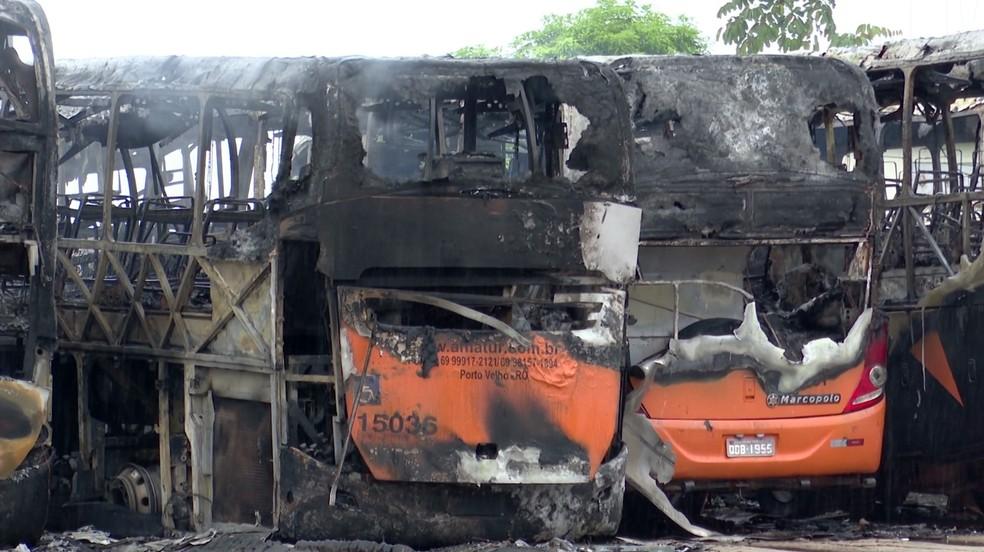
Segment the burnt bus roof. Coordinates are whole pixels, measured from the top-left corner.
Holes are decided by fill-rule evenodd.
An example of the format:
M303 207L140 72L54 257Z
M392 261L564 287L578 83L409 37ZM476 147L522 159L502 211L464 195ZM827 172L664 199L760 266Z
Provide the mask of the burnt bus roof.
M652 240L816 237L864 235L869 222L870 193L881 172L881 156L874 135L877 105L867 78L861 70L834 59L798 56L649 56L620 58L609 63L625 80L635 134L634 175L637 195L644 212L642 239ZM826 106L855 115L857 160L853 172L826 162L811 130L811 122L822 124L818 111Z
M58 59L55 70L57 89L66 93L145 90L248 93L267 94L274 92L314 92L320 80L353 79L352 83L371 74L376 81L384 81L393 77L418 76L422 82L432 75L443 80L481 75L500 75L504 77L525 78L533 74L580 79L583 84L609 71L603 66L587 61L533 61L504 59L462 60L448 58L266 57L131 56L125 57L71 59Z
M525 84L529 94L570 105L590 122L572 149L567 167L585 173L574 188L603 190L612 197L628 198L632 193L629 156L630 130L621 82L609 67L589 61L462 60L429 58L319 58L203 57L165 56L70 60L61 60L56 67L56 87L60 96L67 96L118 92L184 94L191 95L203 93L260 100L299 95L324 95L327 90L337 90L341 101L332 105L347 116L340 117L334 159L362 160L361 139L355 112L365 99L387 98L410 101L459 93L472 77L500 78L512 91ZM353 176L350 171L342 179L359 182L371 180Z
M826 55L847 61L866 70L880 105L887 106L901 103L904 85L903 70L915 70L915 97L947 102L960 97L978 97L984 94L984 29L939 37L892 40L880 45L853 48L831 49Z
M55 69L56 88L60 94L111 92L180 92L211 93L268 97L280 94L309 93L319 90L319 58L230 57L154 56L150 57L123 57L58 60Z
M958 63L984 58L984 30L974 30L950 35L905 39L893 39L880 44L849 48L833 48L825 54L857 64L866 69L898 69L906 67ZM979 64L978 71L984 70Z

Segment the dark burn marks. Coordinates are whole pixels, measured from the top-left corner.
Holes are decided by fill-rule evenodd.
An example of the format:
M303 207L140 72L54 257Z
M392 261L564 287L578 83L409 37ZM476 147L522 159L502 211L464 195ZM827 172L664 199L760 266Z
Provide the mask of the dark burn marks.
M363 539L404 544L420 549L452 545L473 540L477 534L488 540L513 540L520 538L544 542L554 537L576 540L589 535L612 535L618 527L624 490L624 451L602 466L592 482L579 484L535 485L442 485L380 482L351 473L343 475L339 489L339 503L333 508L326 507L335 467L321 463L293 448L284 448L281 455L282 476L280 489L282 509L278 536L288 540L317 539Z
M30 435L32 430L31 421L24 413L21 407L0 393L0 439L19 439L24 438Z
M491 403L486 414L485 422L489 430L491 440L501 450L510 446L540 449L539 461L541 466L560 466L568 463L573 459L579 459L587 462L588 454L583 446L575 442L558 426L554 423L548 410L542 405L534 400L522 403L497 396ZM518 471L524 466L516 465L509 468Z
M624 58L611 64L623 78L633 117L635 154L632 163L638 201L643 208L642 239L654 240L688 238L721 239L787 237L792 234L841 235L862 233L869 221L870 191L880 173L881 155L874 137L877 104L867 79L861 71L839 61L823 58L765 56L655 57ZM853 116L853 123L838 123L835 162L828 162L822 152L823 126L816 123L818 110L828 109ZM850 172L839 165L851 145L858 165Z

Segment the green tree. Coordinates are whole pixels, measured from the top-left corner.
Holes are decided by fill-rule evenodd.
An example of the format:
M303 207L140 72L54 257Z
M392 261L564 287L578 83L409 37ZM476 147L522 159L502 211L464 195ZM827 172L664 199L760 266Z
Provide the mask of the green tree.
M490 47L484 44L477 44L479 45L465 46L451 53L451 56L455 58L465 59L488 58L503 57L502 47Z
M894 36L900 34L899 31L892 30L887 28L869 24L862 24L857 27L853 33L835 33L829 37L830 47L848 47L863 46L869 44L876 38Z
M571 14L545 16L542 28L521 34L512 42L516 55L521 57L544 58L560 58L584 55L604 55L702 53L706 51L707 45L699 31L688 18L681 17L674 21L666 15L652 10L649 5L640 5L634 0L598 0L596 5Z
M571 14L544 16L542 28L524 33L515 38L507 54L517 57L534 58L567 58L585 55L671 54L679 53L690 54L705 53L708 44L688 18L682 17L675 20L633 0L598 0L596 5ZM491 57L484 54L503 55L503 50L479 45L462 48L451 55L455 57Z
M718 38L726 43L735 45L738 54L743 55L761 52L764 48L774 45L784 52L809 49L815 51L820 49L822 40L834 47L857 46L864 45L881 36L891 36L899 33L882 27L868 24L859 25L853 33L838 33L832 14L836 0L730 0L719 9L718 18L726 18L725 26L718 31Z

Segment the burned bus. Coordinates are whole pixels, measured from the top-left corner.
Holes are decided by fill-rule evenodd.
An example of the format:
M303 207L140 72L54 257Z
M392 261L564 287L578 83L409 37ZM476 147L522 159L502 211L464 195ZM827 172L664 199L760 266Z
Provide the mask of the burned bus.
M620 81L609 68L593 63L464 62L448 60L163 58L66 61L57 70L59 126L57 313L61 354L55 368L55 443L71 457L58 488L57 522L66 527L89 523L127 533L135 527L206 528L225 522L276 527L286 539L361 538L428 546L474 539L577 537L615 532L621 512L626 454L619 435L624 359L625 286L635 275L640 210L626 203L632 197L628 116Z
M984 32L977 31L927 39L896 40L877 47L832 53L859 64L867 73L879 104L884 125L881 140L884 152L885 186L879 204L881 245L876 256L881 270L880 295L884 310L890 315L892 373L887 386L889 398L887 438L896 461L889 474L896 492L888 507L903 502L909 490L948 495L950 509L974 508L984 500L980 474L984 449L984 426L976 409L983 397L977 370L979 346L975 339L982 325L984 259L980 258L984 196L982 177L984 74Z
M51 467L49 419L50 410L51 362L56 347L55 314L52 292L55 226L53 190L56 154L54 97L51 93L52 65L51 43L44 14L35 2L0 2L0 307L0 466L0 548L38 539L43 529Z
M632 57L610 63L625 81L635 133L633 171L639 205L643 210L639 257L640 279L631 286L627 330L636 387L645 390L636 415L645 418L667 446L662 480L681 506L697 512L708 491L751 489L768 512L797 511L813 489L825 486L872 487L881 462L885 408L886 352L885 323L874 307L872 248L875 235L873 199L881 178L881 158L875 138L876 106L871 88L861 71L842 62L821 58L769 56Z
M287 535L350 536L425 545L524 535L537 540L614 533L620 516L626 453L619 440L625 285L635 275L640 210L624 203L631 195L628 116L618 79L608 68L591 63L468 62L445 60L352 60L335 61L329 68L329 105L334 109L326 167L308 185L309 207L294 209L281 221L281 239L312 260L317 252L319 274L324 276L333 374L337 383L334 466L290 447L283 449L280 529ZM311 302L309 294L301 290L298 302Z

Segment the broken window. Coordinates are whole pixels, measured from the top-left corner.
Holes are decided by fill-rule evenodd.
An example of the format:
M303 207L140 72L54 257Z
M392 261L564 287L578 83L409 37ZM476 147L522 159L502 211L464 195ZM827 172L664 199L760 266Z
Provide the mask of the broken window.
M629 295L629 339L633 363L662 350L674 333L708 320L733 321L732 331L741 322L746 303L754 302L761 323L776 345L786 348L789 355L797 356L803 343L819 338L843 339L865 307L868 300L867 247L852 244L826 244L682 247L644 247L640 249L639 261L644 283L631 287Z
M601 304L587 300L573 292L542 285L522 285L503 288L457 289L453 293L423 292L432 297L443 298L457 306L468 310L472 316L463 316L461 312L443 306L403 299L398 296L365 299L366 314L384 326L425 327L436 329L478 330L489 329L488 325L480 320L476 313L502 322L519 331L562 331L579 330L595 326L598 322L596 315L601 309Z
M874 135L874 99L858 92L870 88L862 75L840 61L787 58L705 58L698 60L654 57L621 59L615 66L627 82L637 150L635 170L644 180L653 178L689 180L733 174L763 175L780 172L830 176L829 166L863 167L865 176L876 176L878 167L867 158L878 156ZM820 147L828 165L818 160L814 150ZM826 147L826 126L829 120L830 148Z
M856 112L838 110L836 105L827 105L817 109L809 119L809 130L816 148L821 159L834 168L852 173L863 154L858 143L860 136L855 125L856 120L860 123L860 118Z
M269 194L289 163L291 168L286 178L299 178L311 163L312 128L310 111L297 109L297 138L285 131L285 113L277 106L260 102L213 101L207 110L208 143L200 145L199 100L192 97L129 97L119 100L113 169L107 176L105 164L111 114L111 98L104 96L61 97L58 107L63 118L59 178L59 226L62 237L98 239L105 216L102 205L108 192L114 207L109 212L114 240L159 243L187 243L196 211L202 211L205 240L227 239L235 230L254 224L262 217L265 208L262 200ZM194 205L198 183L202 182L204 203L200 208Z
M505 181L524 181L536 174L577 179L581 172L567 169L566 164L572 148L568 142L568 120L578 125L578 138L587 126L587 120L574 108L558 101L544 77L532 77L519 84L490 77L473 77L463 86L425 98L408 98L397 96L383 96L366 99L360 105L357 113L365 156L364 165L378 177L397 183L416 181L489 179Z
M24 30L8 22L2 22L0 26L0 64L5 68L0 77L0 118L8 120L25 121L36 121L38 117L38 96L37 79L35 71L33 45Z

